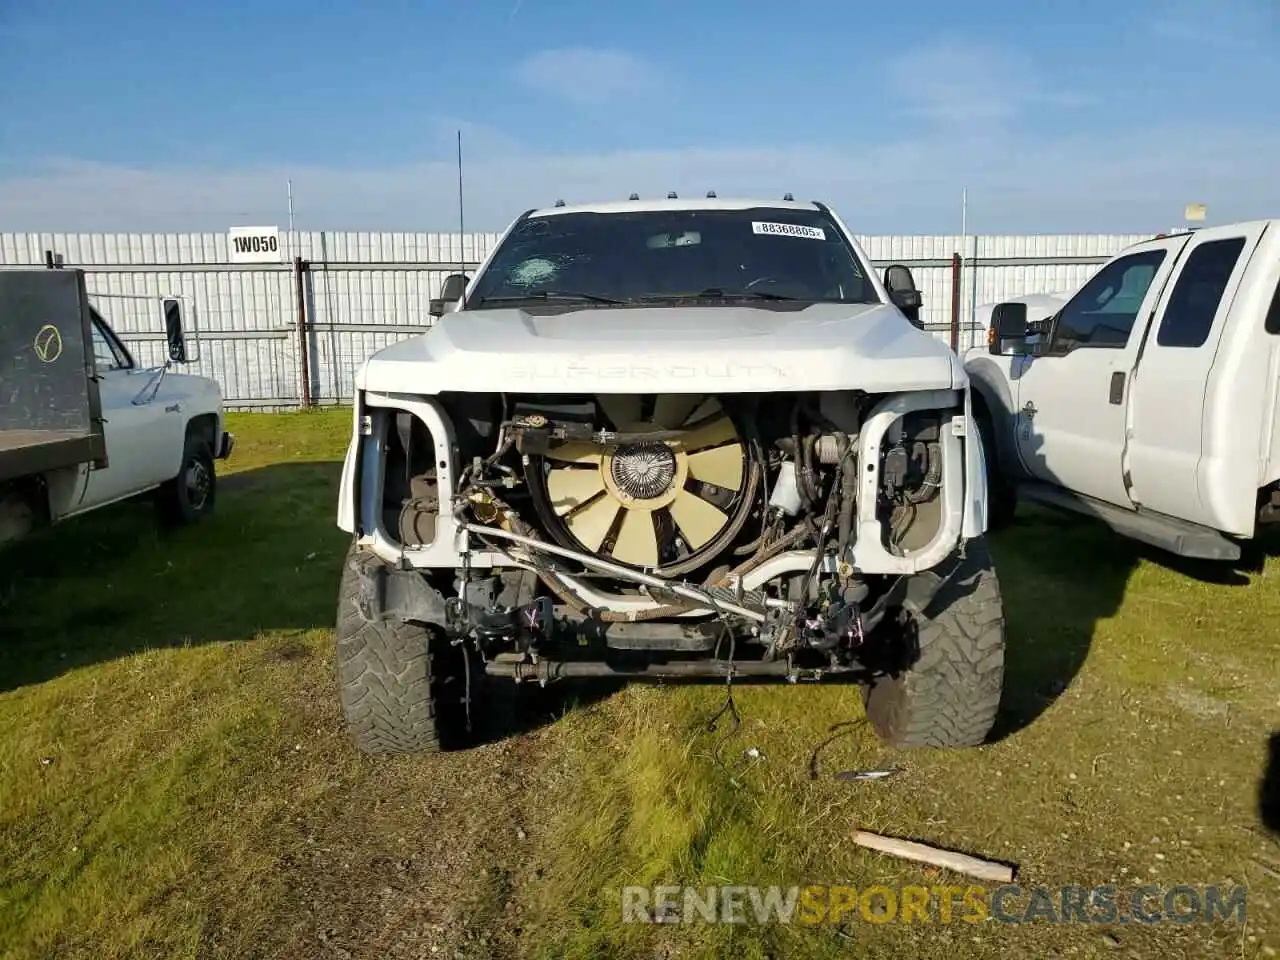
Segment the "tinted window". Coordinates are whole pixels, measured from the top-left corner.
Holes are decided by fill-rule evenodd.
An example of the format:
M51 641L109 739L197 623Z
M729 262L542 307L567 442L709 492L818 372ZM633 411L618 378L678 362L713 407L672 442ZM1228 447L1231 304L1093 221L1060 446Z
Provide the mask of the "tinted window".
M1157 336L1157 343L1162 346L1177 347L1199 347L1205 343L1227 284L1245 244L1244 237L1203 243L1193 250L1182 269L1171 293Z
M1151 283L1166 255L1165 250L1153 250L1118 258L1094 275L1061 311L1054 337L1055 341L1091 346L1122 347L1126 344Z
M1272 334L1280 334L1280 283L1278 283L1267 315L1265 321L1265 331Z
M467 300L470 308L493 306L495 300L553 294L577 294L650 305L665 298L686 297L713 290L731 296L740 294L806 301L877 302L877 296L863 265L829 216L819 211L758 208L743 210L683 210L610 213L572 213L535 217L517 224L499 248Z

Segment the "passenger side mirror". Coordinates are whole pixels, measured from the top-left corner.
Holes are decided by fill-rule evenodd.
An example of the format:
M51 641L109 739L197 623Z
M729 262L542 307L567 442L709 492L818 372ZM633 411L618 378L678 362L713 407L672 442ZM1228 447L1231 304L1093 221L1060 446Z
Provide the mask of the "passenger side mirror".
M989 354L998 355L1019 355L1028 353L1026 341L1029 334L1029 327L1027 319L1027 307L1026 303L1005 302L995 306L993 310L988 335ZM1010 348L1006 350L1006 344L1010 341L1014 342Z
M920 318L920 312L922 305L922 297L915 283L914 278L909 268L900 264L893 264L886 268L884 274L884 285L889 294L890 300L906 317L916 327L923 329L923 323Z
M178 363L185 363L189 361L184 329L182 305L180 300L176 298L165 298L162 303L169 362Z
M445 278L442 286L440 299L430 299L429 312L432 317L438 318L448 311L451 305L457 303L465 293L468 281L467 275L462 274L451 274Z

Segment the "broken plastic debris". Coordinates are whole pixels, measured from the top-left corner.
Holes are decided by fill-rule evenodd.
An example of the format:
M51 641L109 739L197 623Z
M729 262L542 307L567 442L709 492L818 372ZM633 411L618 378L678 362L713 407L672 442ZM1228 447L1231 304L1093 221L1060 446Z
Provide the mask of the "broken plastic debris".
M834 773L834 779L845 781L859 781L884 779L904 772L899 767L877 770L853 770Z

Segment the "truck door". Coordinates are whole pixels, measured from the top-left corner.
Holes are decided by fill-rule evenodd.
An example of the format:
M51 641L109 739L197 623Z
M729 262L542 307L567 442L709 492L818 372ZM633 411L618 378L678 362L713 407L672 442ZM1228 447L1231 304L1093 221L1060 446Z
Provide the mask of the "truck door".
M1054 320L1041 356L1024 357L1013 373L1018 382L1016 431L1019 455L1031 476L1120 506L1130 506L1122 465L1126 426L1125 405L1128 383L1144 330L1179 250L1188 242L1186 236L1147 242L1105 264L1063 307Z
M154 485L155 464L168 453L169 441L158 420L165 414L152 403L133 404L151 377L153 372L138 369L131 355L95 310L92 315L95 361L99 382L109 467L89 472L84 495L70 512L75 513L127 496Z
M1133 375L1129 405L1129 439L1126 457L1134 501L1157 512L1217 527L1220 522L1202 496L1201 468L1205 437L1206 392L1210 372L1235 294L1266 224L1253 223L1203 229L1193 234L1164 291Z

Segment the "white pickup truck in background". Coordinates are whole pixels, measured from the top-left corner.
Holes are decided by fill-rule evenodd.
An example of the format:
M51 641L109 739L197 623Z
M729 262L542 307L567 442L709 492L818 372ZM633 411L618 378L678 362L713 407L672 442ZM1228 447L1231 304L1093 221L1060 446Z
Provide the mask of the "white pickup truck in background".
M1131 246L1108 261L1075 294L1029 296L986 307L978 316L988 320L989 345L968 350L964 358L988 465L992 524L1009 521L1019 497L1096 516L1121 534L1183 556L1232 561L1240 558L1240 540L1255 537L1259 525L1280 519L1280 220L1260 220L1159 237Z
M33 529L150 492L164 521L174 524L190 523L212 512L216 497L215 460L229 456L234 440L225 430L221 388L212 378L172 373L172 366L190 361L180 298L154 298L154 312L165 328L168 360L159 367L141 368L105 319L90 305L82 271L30 269L0 270L0 546L25 535Z

